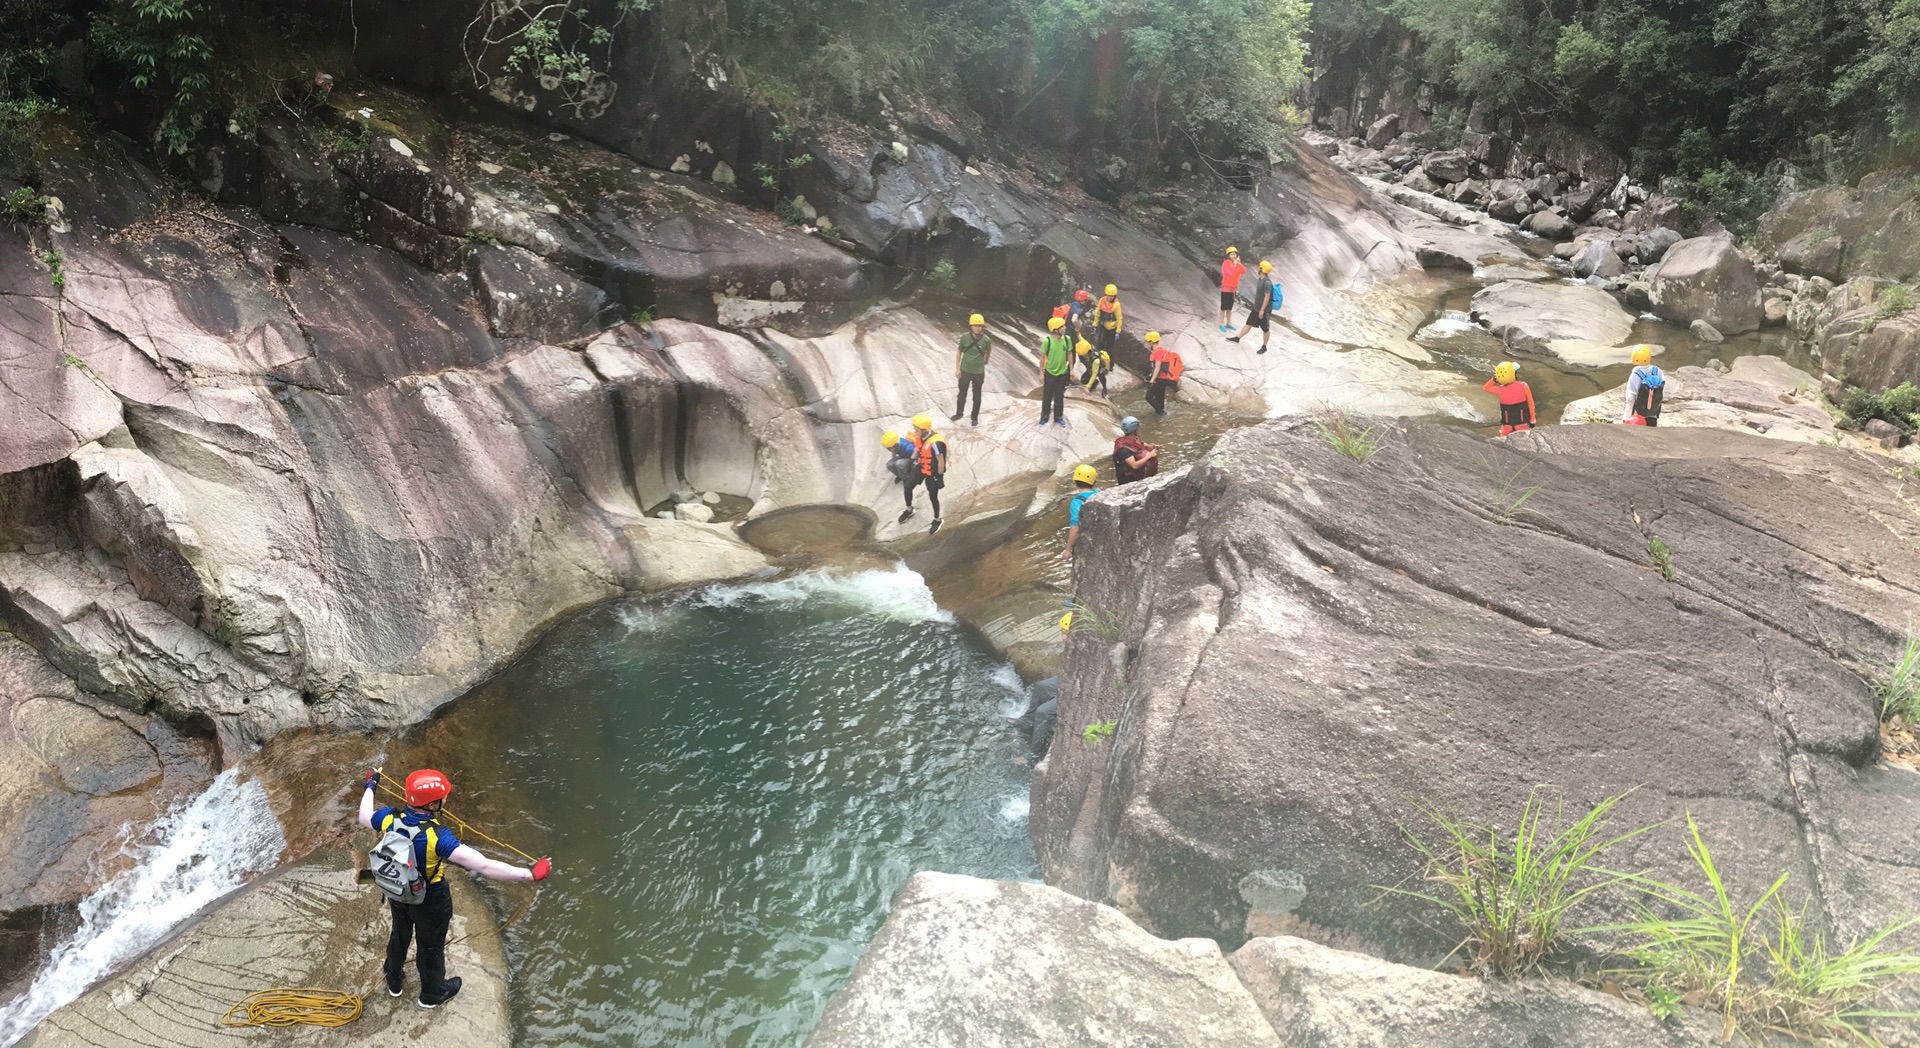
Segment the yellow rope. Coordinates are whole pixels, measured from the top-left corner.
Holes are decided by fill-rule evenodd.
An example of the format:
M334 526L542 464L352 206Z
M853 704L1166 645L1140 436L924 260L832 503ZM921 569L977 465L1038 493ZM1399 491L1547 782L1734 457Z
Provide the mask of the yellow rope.
M357 1020L363 1012L363 995L313 988L273 988L252 993L230 1008L221 1018L222 1025L232 1027L279 1027L301 1025L328 1027L344 1026Z
M365 995L315 988L293 988L275 987L251 993L226 1011L221 1018L221 1025L231 1027L281 1027L302 1025L322 1027L341 1027L356 1021L363 1013ZM456 824L459 836L481 839L533 862L533 857L481 832L443 810L438 816ZM501 934L525 915L538 891L537 887L494 932ZM382 781L378 788L404 802L405 798ZM471 932L448 941L449 946L471 937Z

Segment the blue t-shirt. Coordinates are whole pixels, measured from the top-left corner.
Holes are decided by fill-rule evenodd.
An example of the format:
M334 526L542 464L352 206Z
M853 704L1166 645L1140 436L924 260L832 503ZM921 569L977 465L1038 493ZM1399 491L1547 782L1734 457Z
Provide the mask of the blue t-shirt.
M1091 489L1083 491L1076 492L1072 498L1069 511L1070 527L1078 527L1081 509L1085 502L1099 493L1098 489Z
M432 821L434 816L412 812L396 807L384 807L372 814L372 825L375 830L384 833L388 827L388 820L396 816L407 826L431 825L431 829L414 837L416 867L429 883L439 883L443 877L445 860L461 844L452 832Z

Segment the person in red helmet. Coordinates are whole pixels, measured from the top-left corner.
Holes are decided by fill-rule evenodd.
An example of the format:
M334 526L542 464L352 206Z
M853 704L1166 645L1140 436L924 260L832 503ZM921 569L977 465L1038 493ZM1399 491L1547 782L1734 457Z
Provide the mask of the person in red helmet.
M388 897L394 926L388 942L384 968L387 992L393 997L402 996L404 967L411 940L417 940L416 962L421 982L419 1007L431 1010L458 994L463 980L445 975L445 945L452 914L451 892L443 877L448 862L499 881L541 881L551 873L551 860L543 857L527 868L497 861L464 844L436 821L451 790L447 778L435 769L420 769L408 776L405 785L405 807L375 808L375 789L382 778L378 770L367 771L357 822L384 835L370 855L375 882Z

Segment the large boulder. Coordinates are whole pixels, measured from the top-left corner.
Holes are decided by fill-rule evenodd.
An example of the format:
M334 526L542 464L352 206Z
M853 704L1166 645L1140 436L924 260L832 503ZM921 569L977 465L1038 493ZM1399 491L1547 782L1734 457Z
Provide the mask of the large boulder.
M1777 253L1780 264L1786 271L1805 276L1820 276L1832 282L1842 278L1846 244L1845 239L1826 226L1805 232L1780 246Z
M1858 305L1850 309L1842 308L1820 325L1818 350L1825 369L1846 384L1876 390L1890 388L1904 382L1920 382L1920 308L1889 315L1877 304Z
M1256 938L1232 954L1229 961L1285 1044L1321 1048L1475 1048L1498 1045L1598 1048L1676 1048L1711 1044L1718 1029L1697 1018L1685 1026L1656 1020L1644 1007L1555 978L1502 983L1400 965L1290 937Z
M1757 434L1807 443L1834 439L1835 421L1820 405L1819 379L1774 356L1737 357L1727 372L1690 365L1668 372L1659 427L1705 427ZM1625 382L1609 391L1567 403L1559 420L1563 423L1612 423L1626 416L1630 403Z
M1522 229L1548 240L1568 240L1576 233L1576 225L1563 215L1551 210L1541 210L1533 213L1521 222Z
M1572 362L1588 364L1624 361L1631 351L1620 348L1632 334L1634 319L1610 295L1593 287L1556 281L1507 280L1482 289L1473 296L1470 309L1473 317L1516 351L1557 355ZM1606 250L1605 243L1594 243L1595 250Z
M1372 149L1384 149L1401 131L1401 119L1397 113L1387 113L1370 124L1364 137L1366 146Z
M1786 195L1759 221L1754 240L1759 250L1779 256L1784 265L1791 256L1804 273L1818 273L1836 281L1865 276L1907 281L1920 277L1920 200L1920 181L1910 169L1875 172L1863 177L1856 186L1826 185Z
M1472 158L1462 150L1446 150L1430 154L1422 160L1422 171L1437 184L1446 185L1462 182L1470 177Z
M919 873L910 881L892 912L807 1042L809 1048L917 1048L928 1045L966 1045L975 1048L1024 1048L1039 1045L1277 1048L1282 1044L1213 941L1204 939L1158 940L1114 910L1042 885L1012 884L937 873Z
M1426 905L1379 890L1419 878L1423 864L1402 833L1436 834L1416 803L1510 830L1537 784L1558 784L1572 810L1633 790L1616 815L1621 828L1695 815L1736 898L1752 899L1785 874L1789 899L1839 942L1909 911L1920 881L1920 776L1881 764L1877 698L1858 668L1890 661L1920 615L1920 524L1897 477L1855 452L1707 430L1596 426L1543 429L1499 441L1428 423L1382 423L1383 448L1364 465L1337 453L1310 423L1273 423L1228 434L1191 470L1104 494L1083 510L1074 600L1115 619L1113 634L1068 636L1059 704L1063 726L1117 721L1113 737L1097 746L1063 730L1035 780L1032 828L1048 883L1116 905L1156 934L1241 938L1289 931L1370 943L1394 957L1436 961L1456 945L1460 932ZM1682 833L1668 825L1608 858L1609 864L1691 883ZM1668 578L1648 555L1655 539L1670 552Z
M1665 320L1683 325L1702 319L1725 335L1734 335L1759 329L1762 320L1758 279L1752 263L1740 253L1730 237L1712 236L1680 241L1664 253L1658 273L1653 280L1653 311Z

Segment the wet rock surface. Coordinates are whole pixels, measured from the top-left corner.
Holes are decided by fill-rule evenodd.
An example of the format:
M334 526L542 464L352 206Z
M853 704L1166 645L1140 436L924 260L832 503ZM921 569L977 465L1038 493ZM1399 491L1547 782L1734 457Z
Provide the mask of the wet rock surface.
M464 980L458 997L432 1011L417 1008L419 982L410 962L404 996L389 998L381 982L381 965L391 920L383 897L370 881L355 881L352 855L338 846L262 879L221 903L116 975L42 1021L19 1045L36 1047L83 1046L90 1048L193 1048L230 1042L238 1032L220 1026L220 1015L251 992L278 987L314 987L365 995L365 1012L354 1024L337 1028L301 1027L245 1030L249 1040L272 1044L356 1045L384 1039L414 1044L483 1048L513 1044L507 961L497 929L500 921L471 883L453 884L454 912L447 948L447 972Z
M1819 379L1776 358L1757 356L1737 358L1726 373L1705 367L1687 366L1668 372L1659 427L1708 427L1809 443L1833 439L1836 422L1820 404ZM1608 392L1568 403L1561 416L1562 423L1614 422L1626 416L1631 401L1625 383Z
M1419 423L1393 427L1384 449L1364 466L1338 455L1307 426L1274 423L1230 434L1191 471L1101 496L1083 514L1075 600L1120 619L1113 637L1069 636L1058 717L1068 727L1116 719L1115 737L1098 747L1062 730L1036 780L1032 824L1048 881L1088 898L1110 900L1158 934L1218 936L1231 943L1262 929L1322 929L1401 957L1435 960L1458 940L1431 912L1372 888L1417 876L1420 864L1397 827L1422 825L1413 801L1507 826L1535 784L1558 783L1576 807L1638 787L1620 811L1634 825L1694 814L1737 893L1753 897L1781 874L1842 940L1907 910L1920 843L1903 814L1920 811L1920 779L1882 766L1869 659L1890 659L1915 614L1920 524L1897 477L1858 453L1704 430L1600 426L1551 428L1501 442ZM1649 834L1611 861L1675 880L1688 868L1677 835ZM1652 565L1653 540L1670 550L1671 581ZM1252 874L1298 891L1245 893Z
M1608 294L1593 288L1559 281L1534 282L1510 280L1494 284L1475 293L1472 300L1472 316L1516 351L1554 355L1574 363L1589 364L1625 362L1631 350L1621 347L1633 333L1633 318Z

